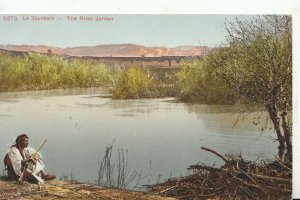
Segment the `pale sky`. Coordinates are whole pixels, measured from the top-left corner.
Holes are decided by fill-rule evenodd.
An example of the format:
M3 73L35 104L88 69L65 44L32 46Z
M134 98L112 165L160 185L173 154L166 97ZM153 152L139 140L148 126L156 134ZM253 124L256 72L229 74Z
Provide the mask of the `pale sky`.
M29 45L47 45L59 47L90 46L105 44L119 44L130 43L148 46L161 46L174 47L184 45L188 45L216 47L224 43L226 34L224 21L234 21L236 17L241 19L253 17L255 15L132 15L128 14L120 15L105 15L13 15L13 17L17 17L17 21L8 21L4 18L11 15L1 15L0 24L0 44ZM42 21L22 20L27 18L31 19L34 16L54 16L54 21ZM108 17L113 18L113 21L94 21L98 17ZM81 21L79 16L93 17L93 21ZM67 16L77 16L77 21L69 21Z

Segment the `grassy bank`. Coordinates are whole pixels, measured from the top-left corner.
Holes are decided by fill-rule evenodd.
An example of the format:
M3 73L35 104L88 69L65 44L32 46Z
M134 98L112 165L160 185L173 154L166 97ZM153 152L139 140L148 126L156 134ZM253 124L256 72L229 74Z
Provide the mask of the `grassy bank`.
M79 87L83 88L90 87L112 85L113 80L118 72L110 70L105 65L93 63L87 60L73 60L75 61L66 60L59 56L30 53L23 56L14 56L4 53L0 53L0 92L11 91L39 90L46 89L70 88Z

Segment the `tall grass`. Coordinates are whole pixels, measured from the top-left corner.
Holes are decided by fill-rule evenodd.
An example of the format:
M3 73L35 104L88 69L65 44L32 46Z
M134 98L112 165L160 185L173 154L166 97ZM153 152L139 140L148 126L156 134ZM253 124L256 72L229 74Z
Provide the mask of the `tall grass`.
M113 145L107 145L104 154L103 159L98 161L99 167L97 184L106 187L122 189L126 189L139 191L143 191L146 185L155 184L160 183L162 175L160 173L157 177L152 174L152 160L149 164L149 169L144 168L145 172L132 169L130 165L131 165L129 158L129 154L128 150L120 149L115 150ZM171 179L172 172L170 176Z
M169 96L175 96L179 91L177 82L173 79L176 78L175 73L166 78L164 77L165 72L161 70L156 72L151 72L151 70L139 67L130 67L124 71L120 74L114 87L112 91L113 95L112 97L116 99L126 99L147 98L151 98Z
M112 85L116 73L108 69L105 65L85 60L66 60L59 56L30 53L23 56L13 56L6 53L0 53L0 92L10 91L34 90L63 88L82 87L107 86Z
M140 180L148 178L148 176L142 177L142 170L141 172L135 171L137 170L131 171L131 170L129 166L128 159L128 150L126 150L126 153L123 149L119 149L117 150L118 156L118 161L116 164L114 160L112 160L113 145L111 145L106 147L105 154L101 162L99 161L98 160L99 168L98 175L98 179L97 183L102 186L111 187L121 189L138 189L138 187L142 187L140 185Z
M242 99L233 89L229 88L220 75L221 72L217 68L211 67L205 58L198 60L186 60L181 63L183 67L178 75L181 91L179 96L181 100L189 102L205 103L214 104L230 104Z

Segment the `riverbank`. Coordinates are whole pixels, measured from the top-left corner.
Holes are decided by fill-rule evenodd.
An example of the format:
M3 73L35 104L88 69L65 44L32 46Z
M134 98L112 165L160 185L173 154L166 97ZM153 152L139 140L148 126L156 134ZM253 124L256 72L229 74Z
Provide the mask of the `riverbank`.
M114 189L104 188L100 186L90 185L83 183L64 181L55 180L47 182L41 186L41 191L37 185L24 182L22 185L18 184L14 181L7 181L0 178L0 200L4 199L11 200L9 199L35 200L44 199L42 200L59 199L73 200L76 199L102 199L106 200L113 199L124 199L133 200L137 199L142 200L175 200L175 198L165 197L159 197L161 196L145 193Z

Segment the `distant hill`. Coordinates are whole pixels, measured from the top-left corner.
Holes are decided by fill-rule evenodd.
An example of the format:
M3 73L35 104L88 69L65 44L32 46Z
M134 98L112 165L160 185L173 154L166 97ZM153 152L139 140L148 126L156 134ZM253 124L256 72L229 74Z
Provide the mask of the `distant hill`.
M202 56L206 54L212 49L206 46L179 46L174 48L160 47L148 47L139 45L131 44L112 44L108 45L86 46L73 47L71 48L62 48L43 45L34 46L32 45L0 45L0 49L22 52L32 52L47 53L50 49L53 54L60 55L65 55L83 57L81 56L104 57L150 57L173 56Z

